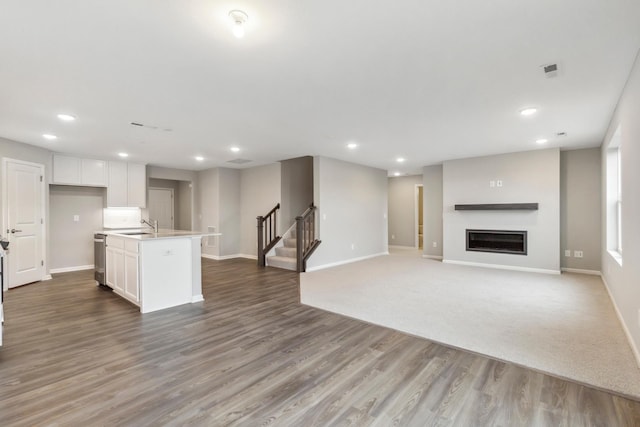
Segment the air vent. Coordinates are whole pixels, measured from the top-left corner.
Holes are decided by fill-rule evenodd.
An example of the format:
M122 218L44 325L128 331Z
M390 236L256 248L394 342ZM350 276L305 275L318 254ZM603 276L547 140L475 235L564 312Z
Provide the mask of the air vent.
M238 158L239 159L235 159L227 161L229 163L240 164L244 164L252 162L252 160L250 160Z
M146 128L147 129L161 131L170 132L173 130L170 128L165 128L157 126L148 125L137 122L130 122L130 124L134 126Z
M560 137L564 137L568 135L567 134L566 132L558 132L557 131L556 136Z
M558 64L554 63L553 64L549 64L545 65L542 66L545 76L545 77L550 78L557 77L559 71Z

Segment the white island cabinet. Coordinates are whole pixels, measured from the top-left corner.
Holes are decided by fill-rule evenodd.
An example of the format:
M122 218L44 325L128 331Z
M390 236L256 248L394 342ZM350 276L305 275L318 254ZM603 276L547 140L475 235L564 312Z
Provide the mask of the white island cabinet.
M124 232L107 232L106 263L106 283L119 295L140 307L142 314L188 303L203 301L201 275L201 238L207 234L170 230L161 230L157 233L131 234Z

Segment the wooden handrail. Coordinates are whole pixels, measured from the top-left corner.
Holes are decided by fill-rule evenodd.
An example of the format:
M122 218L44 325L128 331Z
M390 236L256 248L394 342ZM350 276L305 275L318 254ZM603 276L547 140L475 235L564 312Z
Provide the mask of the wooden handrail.
M281 238L277 232L277 212L280 208L280 202L274 208L269 211L266 215L257 217L257 238L258 248L257 252L258 264L260 266L265 266L266 255Z
M297 272L304 272L306 269L306 262L309 257L321 242L315 238L315 213L317 209L312 202L302 215L296 217L296 241L297 254L296 258L297 264Z

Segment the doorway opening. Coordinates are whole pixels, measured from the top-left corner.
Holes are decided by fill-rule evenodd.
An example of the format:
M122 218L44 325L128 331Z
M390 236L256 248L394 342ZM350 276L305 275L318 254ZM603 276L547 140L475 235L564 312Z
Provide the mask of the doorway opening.
M159 229L172 229L188 231L192 230L192 183L188 181L175 180L155 178L150 178L148 192L148 213L150 219L158 220Z

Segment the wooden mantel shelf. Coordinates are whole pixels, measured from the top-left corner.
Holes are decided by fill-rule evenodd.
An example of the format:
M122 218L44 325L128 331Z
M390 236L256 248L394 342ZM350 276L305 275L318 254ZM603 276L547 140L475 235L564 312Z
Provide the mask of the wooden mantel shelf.
M497 204L455 204L455 210L538 210L538 203L501 203Z

